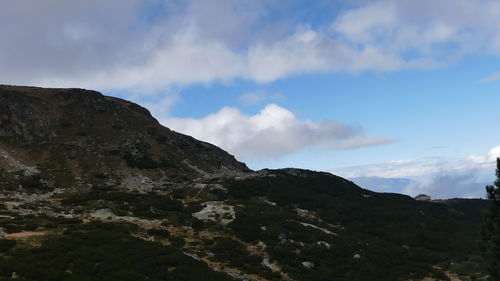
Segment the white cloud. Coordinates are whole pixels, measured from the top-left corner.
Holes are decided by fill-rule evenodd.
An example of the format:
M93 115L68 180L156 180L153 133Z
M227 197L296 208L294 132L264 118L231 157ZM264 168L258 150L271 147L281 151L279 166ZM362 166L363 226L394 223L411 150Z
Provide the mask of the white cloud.
M234 53L224 45L215 41L200 41L194 31L185 31L187 32L173 37L166 46L151 53L151 57L146 61L141 64L129 66L109 73L101 73L89 82L100 88L105 87L119 88L124 87L141 87L160 88L171 85L184 85L192 83L209 83L213 81L224 81L238 77L244 70L244 62L242 57Z
M468 171L470 172L456 173L447 173L437 174L431 177L426 178L421 181L413 182L402 192L411 196L415 196L419 194L426 194L435 199L460 198L485 198L485 186L490 183L479 180L475 171Z
M77 85L81 85L95 73L113 71L125 63L135 64L143 60L147 55L142 51L143 46L139 42L148 41L149 32L144 32L144 24L138 21L136 11L141 4L140 0L80 1L72 1L52 0L43 2L31 0L32 1L11 1L3 3L0 12L0 34L2 41L0 48L0 74L3 83L24 84L48 84L53 82L52 86L58 86L57 81L71 79L78 81ZM130 22L137 24L135 29L130 29Z
M146 101L140 102L140 104L149 110L153 116L168 116L170 111L170 110L174 104L178 102L180 98L179 94L175 93L170 93L166 94L160 98L153 97L153 101Z
M500 80L500 72L496 72L494 73L493 73L485 77L480 79L480 82L489 82L493 81Z
M248 76L253 79L260 82L269 82L286 76L314 71L328 70L332 67L331 62L338 57L342 57L340 48L342 44L337 44L333 41L324 40L323 38L311 29L308 28L304 30L299 30L289 38L269 44L260 43L251 47L248 53L249 72Z
M471 165L476 166L479 168L485 168L489 169L495 165L496 163L496 159L500 157L500 146L497 146L493 148L485 155L471 155L467 157L467 161L471 163Z
M404 58L407 51L413 56L441 61L448 59L452 59L465 53L484 51L500 54L500 45L496 46L495 42L500 36L500 31L496 28L500 22L498 15L500 8L500 2L491 0L441 0L437 1L427 0L418 1L406 0L383 0L379 1L373 1L347 11L334 21L332 29L352 43L367 46L375 46L389 53L398 54Z
M349 178L364 177L398 178L416 177L419 176L436 171L436 167L440 167L443 166L444 159L440 158L434 159L406 160L396 160L383 163L338 168L333 170L332 172L341 176Z
M500 146L496 146L483 155L472 155L461 158L447 158L441 157L417 159L418 160L402 160L376 164L341 168L336 169L331 172L350 178L364 177L397 178L407 178L413 180L412 184L408 185L403 192L403 193L413 196L422 193L430 195L435 198L445 198L460 197L471 198L484 197L484 187L492 181L494 176L497 157L500 157Z
M0 11L0 63L1 83L18 84L33 84L45 86L74 86L103 89L116 88L160 88L197 83L227 82L236 79L249 79L263 84L294 75L323 72L391 71L409 68L430 68L454 62L465 54L475 53L500 55L500 2L493 0L395 0L361 1L328 20L331 24L311 28L312 22L294 21L285 15L282 19L275 19L269 15L292 12L293 8L284 9L282 1L266 0L250 1L216 0L212 1L186 0L173 1L149 0L72 1L54 0L42 3L34 0L5 2ZM152 14L146 10L159 10ZM484 80L496 79L496 75ZM322 5L314 4L317 10Z
M330 120L320 122L306 121L299 120L291 111L274 104L269 104L257 114L251 116L245 115L235 108L227 107L214 114L198 119L169 118L162 120L162 124L174 130L217 145L234 154L241 159L246 159L256 157L277 157L294 152L306 147L316 147L324 149L348 149L387 144L395 141L386 137L372 136L365 136L359 127L346 125Z
M369 46L359 51L350 48L342 42L320 35L308 28L300 29L289 37L279 41L251 44L245 52L237 52L223 42L208 38L201 38L202 30L192 26L166 39L161 45L149 51L147 56L140 61L112 62L116 65L112 68L106 67L83 74L62 71L56 75L44 75L29 77L18 76L14 81L44 86L73 87L82 87L103 89L116 88L136 88L146 91L167 87L197 83L227 82L239 78L249 79L261 83L268 83L285 77L309 73L337 71L392 70L417 66L424 66L428 62L418 61L406 62L399 57L384 53L375 47Z

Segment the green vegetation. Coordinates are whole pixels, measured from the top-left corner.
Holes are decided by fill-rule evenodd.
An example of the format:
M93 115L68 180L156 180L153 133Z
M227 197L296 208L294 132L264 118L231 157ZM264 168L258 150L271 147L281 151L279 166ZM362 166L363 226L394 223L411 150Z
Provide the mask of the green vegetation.
M482 228L482 232L483 240L481 245L485 253L489 275L492 281L500 280L500 158L497 158L497 167L496 174L497 178L494 184L486 187L488 198L490 203L490 207L484 217Z
M173 166L167 159L163 158L162 158L158 161L153 160L152 158L146 155L144 155L140 157L135 157L130 154L125 154L122 158L126 161L127 165L133 168L143 169L147 169L166 168Z
M432 275L447 280L435 266L439 266L444 270L456 269L471 278L483 270L480 251L477 246L481 216L486 200L458 200L442 203L416 201L407 196L392 194L380 194L361 189L345 179L320 173L304 172L307 176L301 175L296 176L282 170L274 172L277 176L230 181L228 190L232 200L245 202L245 206L237 209L236 220L228 225L238 238L253 243L263 241L268 247L271 258L279 262L284 270L297 280L367 280L397 280L420 279ZM316 217L298 216L295 208L310 210ZM298 222L308 223L335 233L329 234ZM315 266L312 270L301 265L304 261L313 262ZM277 204L273 206L258 198L264 198ZM465 273L465 268L474 269ZM323 242L332 246L327 248Z
M13 271L18 276L17 280L29 281L40 280L46 281L73 280L105 281L170 280L189 281L232 280L222 273L218 273L211 270L204 264L184 255L180 249L172 246L164 246L159 243L149 242L130 236L131 232L136 228L130 225L94 222L87 224L83 224L69 228L63 235L50 237L43 241L41 246L36 248L15 248L0 258L0 272L1 280L12 280Z
M10 249L14 247L17 244L15 240L0 239L0 253L2 253L6 252Z
M125 101L78 89L43 89L6 87L11 94L5 95L5 86L0 86L0 104L11 104L3 116L16 116L3 124L12 137L1 137L0 142L25 165L37 166L38 174L0 169L0 228L17 241L0 238L0 280L43 281L124 280L234 280L224 273L215 272L194 256L206 257L212 262L250 274L256 274L272 281L282 280L281 274L273 273L263 262L266 257L293 280L321 281L332 280L338 281L375 280L393 281L422 280L425 276L447 281L446 271L458 273L466 280L483 280L488 262L493 280L498 279L500 200L500 174L495 186L487 187L491 207L484 221L482 247L487 250L485 260L478 246L481 221L488 202L484 200L448 200L440 202L420 202L404 195L375 193L360 188L349 181L329 174L295 169L269 170L247 176L205 178L195 171L199 169L207 173L218 172L222 166L236 172L248 171L246 166L214 146L164 128L142 107ZM220 215L215 211L212 215L213 220L197 220L192 214L201 210L207 201L222 202L235 210L236 218L226 225L218 222ZM96 218L101 216L103 221L128 221L133 223L105 223ZM45 198L54 187L63 190ZM22 237L26 231L33 231L38 235ZM106 211L94 212L100 209L109 209L116 217ZM67 219L68 214L81 218ZM122 187L137 184L129 190Z
M171 215L182 214L183 206L179 200L172 200L169 196L153 193L143 194L131 192L127 192L111 189L106 189L101 187L97 187L88 192L82 193L76 193L68 195L62 202L63 204L77 206L87 206L97 208L101 206L103 201L106 201L105 207L111 209L116 215L123 216L133 215L138 217L150 219L159 219L168 217Z
M32 175L34 176L28 176L22 177L19 181L19 182L23 187L31 189L34 188L42 188L43 186L43 185L41 181L41 177L37 175Z
M57 219L40 216L18 216L0 221L7 232L36 231L48 231L49 235L40 248L48 255L43 257L37 248L30 249L10 244L0 245L6 257L2 260L5 277L14 271L25 280L36 280L35 273L48 280L111 280L123 274L141 280L146 276L152 280L185 280L172 277L179 266L171 266L165 275L156 275L140 267L135 268L129 264L140 258L146 260L142 254L151 253L168 256L163 262L180 262L186 259L198 263L181 253L187 249L203 256L214 253L210 259L249 274L256 274L271 280L280 280L281 276L262 265L263 258L248 251L244 243L255 245L262 241L271 263L276 262L282 270L295 280L321 281L326 280L384 280L393 281L419 280L431 276L440 280L449 280L443 271L451 271L470 278L480 278L485 269L484 261L477 246L482 213L486 205L487 200L451 200L440 203L416 201L406 196L391 194L380 194L361 189L348 181L328 174L308 172L300 175L291 174L285 170L269 171L275 175L236 180L210 180L205 183L222 184L228 191L207 188L201 189L188 186L169 187L168 193L160 192L141 193L121 190L117 187L98 185L84 191L62 194L61 209L68 208L78 213L87 213L96 209L107 208L117 215L162 220L162 226L191 226L196 231L211 231L235 236L196 241L173 235L161 227L146 230L123 224L83 224L78 220ZM54 268L54 276L39 272L40 268L50 267L52 261L47 261L35 269L30 256L57 261L56 252L75 244L82 244L73 251L90 251L85 248L100 247L99 239L89 238L88 243L81 240L98 232L103 238L105 232L124 243L119 246L128 249L116 252L116 258L129 257L107 266L100 273L76 272L74 265L85 271L86 262L95 266L96 261L84 256L84 260ZM235 207L236 219L226 226L210 221L203 222L192 217L192 213L201 210L203 201L222 201ZM88 176L97 183L103 183L109 178L109 174L95 171ZM133 237L147 237L171 242L167 248L158 243L147 242ZM179 199L187 200L194 197L201 199L185 205ZM117 267L123 267L132 272L115 272ZM39 208L34 204L24 206L33 209ZM34 271L33 275L19 274ZM304 266L305 262L313 267ZM159 247L165 250L153 250ZM118 250L104 247L111 251Z
M82 223L82 221L74 218L70 219L69 218L57 217L41 215L40 216L30 215L22 216L14 214L15 213L3 212L9 217L5 218L0 218L0 225L6 233L13 233L25 231L35 231L41 229L46 230L51 229L49 230L61 229L73 225L78 225Z
M229 267L239 268L243 270L244 272L256 274L273 280L279 278L279 274L274 273L262 265L262 258L256 255L250 254L241 243L231 238L224 237L222 238L216 238L214 246L209 249L216 255L212 259L220 262L227 263Z

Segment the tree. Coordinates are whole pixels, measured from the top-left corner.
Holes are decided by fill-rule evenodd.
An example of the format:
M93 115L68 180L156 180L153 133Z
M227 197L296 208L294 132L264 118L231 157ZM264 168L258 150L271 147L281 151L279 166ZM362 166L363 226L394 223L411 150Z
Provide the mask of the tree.
M481 232L483 237L482 246L487 263L490 279L494 281L500 281L500 158L497 158L497 162L496 179L493 185L486 185L487 197L490 202L490 206L483 219L483 223Z

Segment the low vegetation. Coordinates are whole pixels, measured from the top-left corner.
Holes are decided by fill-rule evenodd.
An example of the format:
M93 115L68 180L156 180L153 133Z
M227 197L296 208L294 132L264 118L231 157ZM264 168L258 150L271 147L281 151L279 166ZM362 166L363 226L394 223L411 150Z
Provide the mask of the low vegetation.
M134 226L123 224L92 222L94 223L74 225L70 227L61 235L47 237L38 248L20 248L9 251L0 261L0 275L3 280L11 280L13 276L17 276L16 280L49 280L53 281L66 280L110 280L132 281L143 280L202 280L213 281L233 280L224 274L212 271L203 263L186 256L180 249L173 246L165 246L159 243L145 241L129 235L135 230Z

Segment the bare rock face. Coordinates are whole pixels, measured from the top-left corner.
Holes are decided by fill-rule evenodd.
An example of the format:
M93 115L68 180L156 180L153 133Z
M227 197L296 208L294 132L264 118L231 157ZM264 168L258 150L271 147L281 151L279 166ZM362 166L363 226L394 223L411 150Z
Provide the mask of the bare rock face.
M185 135L176 133L178 137L175 143L181 147L197 154L200 160L223 171L230 171L245 172L250 171L247 166L243 162L235 161L235 157L232 155L212 144L200 141L190 136Z
M6 137L31 141L38 139L47 140L51 134L46 116L33 106L29 97L17 94L15 91L4 91L0 96L0 137Z

